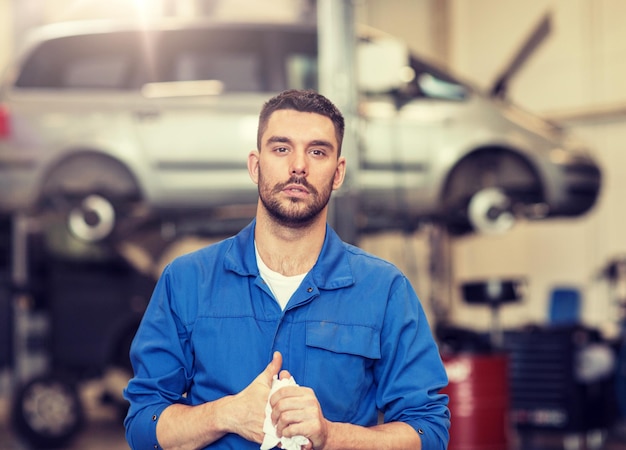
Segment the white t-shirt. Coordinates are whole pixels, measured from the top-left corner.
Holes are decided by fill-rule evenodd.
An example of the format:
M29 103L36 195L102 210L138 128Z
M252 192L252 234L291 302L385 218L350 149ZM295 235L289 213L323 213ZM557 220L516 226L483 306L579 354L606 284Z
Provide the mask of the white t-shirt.
M255 250L257 263L261 276L270 288L280 306L284 310L291 297L296 290L297 289L308 272L293 276L285 276L272 270L262 261L255 244Z

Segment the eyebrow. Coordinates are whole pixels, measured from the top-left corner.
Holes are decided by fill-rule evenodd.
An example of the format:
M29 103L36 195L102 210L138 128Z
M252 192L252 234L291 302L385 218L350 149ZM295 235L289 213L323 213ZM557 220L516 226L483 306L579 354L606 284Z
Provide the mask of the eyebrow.
M274 143L291 143L291 139L287 138L289 137L281 136L272 136L267 139L267 143L269 144Z
M272 136L267 139L267 144L276 143L292 143L291 139L285 136ZM313 140L308 143L308 146L318 146L325 147L331 149L335 148L333 144L329 141L325 140Z
M312 146L318 146L329 147L327 148L333 149L335 148L333 144L331 142L324 140L314 140L310 142L311 147Z

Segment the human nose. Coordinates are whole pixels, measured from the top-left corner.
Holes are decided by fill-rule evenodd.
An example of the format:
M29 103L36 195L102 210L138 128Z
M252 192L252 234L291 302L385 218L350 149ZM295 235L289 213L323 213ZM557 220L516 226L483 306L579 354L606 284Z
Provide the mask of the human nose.
M293 157L291 163L291 174L300 176L307 175L307 165L306 158L304 152L294 152Z

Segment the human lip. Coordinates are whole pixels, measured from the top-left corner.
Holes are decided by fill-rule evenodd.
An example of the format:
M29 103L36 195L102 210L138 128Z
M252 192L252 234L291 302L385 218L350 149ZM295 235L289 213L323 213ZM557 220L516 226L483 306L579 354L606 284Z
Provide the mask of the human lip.
M305 195L309 193L308 189L302 185L300 184L288 184L283 188L283 192L285 192L291 195Z

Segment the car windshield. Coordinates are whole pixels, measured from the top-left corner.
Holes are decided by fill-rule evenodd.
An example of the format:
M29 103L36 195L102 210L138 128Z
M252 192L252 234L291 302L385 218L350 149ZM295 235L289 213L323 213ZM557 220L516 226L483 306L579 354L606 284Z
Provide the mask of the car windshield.
M410 64L415 74L414 81L417 85L420 95L434 98L452 100L464 100L472 89L470 87L455 79L449 74L431 65L420 59L411 56Z

